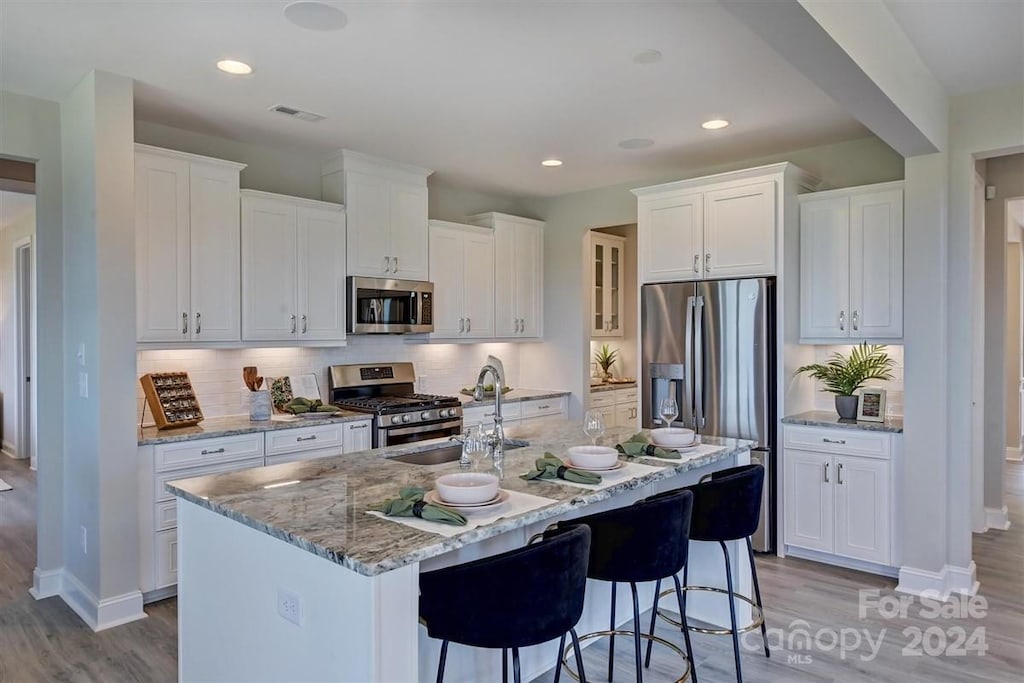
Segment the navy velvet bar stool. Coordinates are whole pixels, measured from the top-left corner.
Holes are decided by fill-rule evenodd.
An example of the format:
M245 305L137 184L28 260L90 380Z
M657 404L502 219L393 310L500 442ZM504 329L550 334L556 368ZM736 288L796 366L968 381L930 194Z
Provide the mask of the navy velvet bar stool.
M512 649L515 683L521 683L519 649L560 638L558 672L566 633L571 634L577 662L582 673L582 659L574 626L582 616L591 536L589 528L580 526L507 553L421 574L420 579L420 614L430 636L443 640L437 676L438 683L442 682L449 641L473 647L502 649L503 681L507 681L507 650Z
M637 583L655 581L672 577L679 587L677 574L686 564L693 495L689 491L681 490L657 495L628 506L572 520L567 525L587 525L591 531L590 557L587 574L590 579L611 582L611 613L609 630L582 635L580 641L609 635L608 681L612 681L614 662L614 639L616 635L631 636L634 642L637 683L643 682L643 664L641 658L641 639L648 640L648 648L656 642L676 652L686 662L686 670L677 680L685 680L692 672L692 654L688 629L682 628L687 652L667 640L641 631ZM633 631L616 629L615 611L616 586L619 582L629 583L632 593ZM682 591L678 591L682 613ZM566 667L574 679L576 674ZM566 651L563 655L563 665L567 655Z
M739 642L739 634L761 627L766 657L770 657L760 591L750 537L758 528L765 471L762 465L750 464L726 469L707 475L697 484L684 489L693 493L693 512L689 540L718 542L724 554L727 589L699 586L689 586L685 569L682 591L677 584L676 592L682 594L680 613L685 618L686 592L692 590L728 594L731 622L731 629L688 628L693 631L706 634L732 636L737 680L742 682ZM755 595L754 600L734 592L729 554L726 542L745 538L752 575ZM752 606L753 621L740 629L737 625L735 607L736 598ZM659 610L660 616L676 626L681 625ZM673 591L669 590L655 597L655 610L659 598ZM654 617L652 613L651 634L654 628Z

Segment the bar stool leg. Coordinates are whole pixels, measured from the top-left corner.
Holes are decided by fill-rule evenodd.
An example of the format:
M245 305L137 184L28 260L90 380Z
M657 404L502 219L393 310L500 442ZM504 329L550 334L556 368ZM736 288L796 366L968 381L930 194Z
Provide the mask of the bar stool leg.
M437 675L437 683L443 683L443 679L447 652L449 641L443 639L442 643L439 661L439 665Z
M611 605L609 630L612 631L616 630L615 611L616 613L616 583L611 581ZM608 681L611 683L613 679L614 659L614 642L615 636L613 633L609 638L608 671Z
M580 683L586 683L586 679L582 655L577 634L574 628L569 630L572 639L578 674L580 678Z
M762 620L761 629L765 654L768 659L771 656L767 639L766 620L764 618L764 614L759 586L754 554L750 537L746 537L746 542L748 550L757 606L761 611Z
M740 656L739 641L735 609L734 593L728 549L724 541L719 541L725 558L725 569L732 630L732 637L734 649L734 654L738 683L742 683L742 677Z
M632 595L633 617L633 628L635 657L636 679L638 683L643 683L643 668L641 660L641 643L640 630L641 626L637 588L635 582L630 582L630 586Z
M559 683L562 665L561 658L565 648L565 642L566 634L563 634L559 640L558 655L556 662L555 673L553 683Z
M508 683L508 655L507 648L502 648L502 679L503 683Z
M651 612L651 618L650 622L649 635L653 637L654 635L656 623L661 583L661 579L657 579ZM644 664L645 668L649 668L653 645L653 640L648 639Z
M681 627L687 652L687 656L690 661L690 666L692 682L697 683L697 677L687 618L685 611L685 592L682 590L678 576L673 576L676 588L678 605L680 612Z
M518 648L512 648L513 662L513 667L514 683L521 683L520 661Z

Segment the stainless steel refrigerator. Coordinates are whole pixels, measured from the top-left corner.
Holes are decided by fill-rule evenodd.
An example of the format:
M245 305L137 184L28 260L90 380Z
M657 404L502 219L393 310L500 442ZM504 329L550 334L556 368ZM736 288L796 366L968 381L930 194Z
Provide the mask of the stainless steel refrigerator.
M755 440L757 445L751 452L751 460L764 465L766 472L760 527L753 538L754 550L769 552L775 550L776 433L775 304L773 278L655 284L642 286L642 364L641 368L643 427L665 426L658 413L661 398L675 396L681 414L673 425L691 428L701 434Z

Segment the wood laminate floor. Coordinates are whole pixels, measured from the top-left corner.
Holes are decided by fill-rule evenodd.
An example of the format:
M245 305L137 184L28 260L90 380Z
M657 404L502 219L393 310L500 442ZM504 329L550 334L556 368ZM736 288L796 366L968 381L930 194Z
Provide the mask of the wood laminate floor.
M760 638L752 634L742 658L746 681L794 682L861 681L1010 683L1024 681L1024 465L1007 463L1006 493L1012 528L974 536L974 550L986 613L982 618L929 618L918 599L909 606L907 616L885 619L873 608L862 620L858 614L859 590L876 588L884 599L898 598L892 580L791 558L759 557L758 565L769 627L782 631L783 647L776 647L768 660L760 649ZM176 681L176 605L174 599L147 606L147 619L95 634L58 597L36 602L28 593L35 560L35 478L26 463L0 456L0 476L15 488L0 494L0 683L52 681L117 683L123 681ZM693 635L699 682L714 683L735 681L730 638ZM913 644L913 628L928 634L923 647L956 646L961 628L966 637L981 628L972 644L988 646L985 654L933 656L904 654L904 647ZM673 654L656 651L645 682L674 681L679 663ZM585 662L591 681L606 680L606 646L598 644L585 650ZM633 680L630 641L617 640L615 681ZM821 646L805 650L785 647L788 637L801 627L820 639ZM674 642L681 642L680 633L660 624L657 633ZM846 638L850 648L829 648L833 635ZM873 657L864 633L881 644ZM551 671L536 680L541 683L552 681Z

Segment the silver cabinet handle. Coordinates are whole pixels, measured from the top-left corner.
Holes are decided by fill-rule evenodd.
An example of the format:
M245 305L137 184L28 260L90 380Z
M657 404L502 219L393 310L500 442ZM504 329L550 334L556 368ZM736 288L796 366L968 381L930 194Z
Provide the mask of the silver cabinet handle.
M517 332L521 333L524 329L523 320L521 319L517 319Z
M837 476L837 482L840 486L844 483L842 478L843 468L843 463L840 462L838 465Z
M550 405L546 404L544 405L540 405L539 404L538 409L549 409L550 407Z
M825 437L823 439L824 444L825 443L841 445L845 445L847 440L842 439L836 440Z
M840 331L845 331L845 311L841 309L839 316L839 327Z
M352 425L348 428L350 429L363 429L368 428L368 424L361 424L357 425Z
M398 273L399 263L399 259L397 256L393 257L393 268L392 272L397 274Z
M852 313L851 321L853 330L856 331L859 329L859 313L856 309Z
M296 437L296 441L299 442L309 441L313 441L317 440L317 436L315 435L309 435L311 436L303 437Z
M468 333L471 332L471 318L467 317L466 320L466 330L464 330Z
M711 272L712 268L711 267L711 253L709 252L705 254L705 272Z
M181 331L183 335L188 333L188 324L189 320L187 312L182 312L182 329Z
M464 334L465 330L465 319L460 317L459 322L459 332Z
M693 269L694 273L700 273L700 254L694 254Z
M307 332L307 317L304 313L301 317L301 330L302 334L306 334Z
M824 471L824 482L826 483L830 483L829 472L829 463L825 462L823 467Z
M195 333L200 335L201 331L201 313L197 312L195 314Z
M390 265L391 257L389 256L385 256L384 259L384 272L386 273L391 272L391 263Z
M212 450L207 450L205 449L201 451L201 455L210 455L224 453L226 448L222 447Z
M291 327L290 330L292 334L296 334L296 317L294 314L290 316Z

